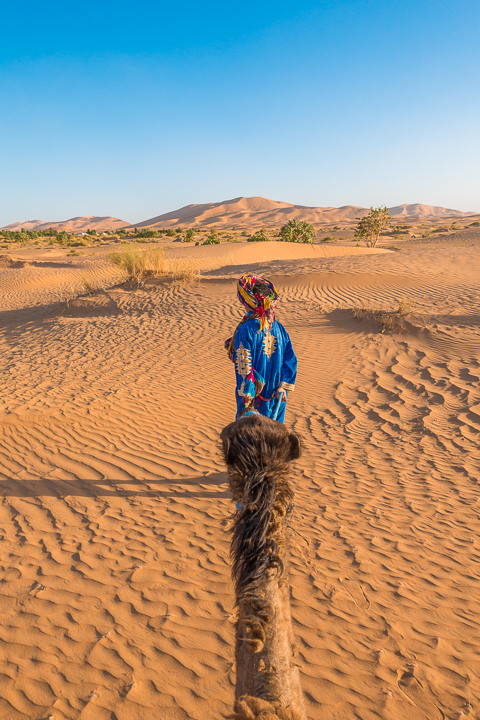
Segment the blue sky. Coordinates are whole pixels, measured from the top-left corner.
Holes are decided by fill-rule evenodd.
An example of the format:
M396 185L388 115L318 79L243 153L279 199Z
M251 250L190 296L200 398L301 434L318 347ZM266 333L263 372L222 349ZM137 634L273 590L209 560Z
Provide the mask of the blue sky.
M418 202L480 212L480 3L476 0L444 2L440 0L345 0L325 2L217 2L191 3L83 1L29 1L3 6L0 51L0 225L27 219L61 220L76 215L112 215L134 222L192 203L215 202L239 196L260 195L278 200L313 206L374 205Z

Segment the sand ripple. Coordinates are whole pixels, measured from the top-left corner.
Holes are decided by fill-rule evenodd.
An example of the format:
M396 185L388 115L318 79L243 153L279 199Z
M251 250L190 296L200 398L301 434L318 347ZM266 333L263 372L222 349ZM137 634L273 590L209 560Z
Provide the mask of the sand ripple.
M233 604L225 520L232 509L218 448L218 432L233 416L232 371L221 346L238 317L233 280L226 269L197 284L161 282L137 291L117 288L65 307L51 302L50 285L20 322L8 322L0 335L0 486L1 716L9 720L55 718L77 720L210 719L228 711L233 694ZM374 719L413 720L472 717L480 711L478 589L480 566L478 481L480 466L480 292L466 263L452 264L447 253L428 266L404 257L307 260L296 260L305 272L295 274L293 260L271 262L283 295L278 315L289 329L300 359L299 383L289 405L288 421L305 438L305 453L295 473L297 533L292 533L292 607L309 715L314 720ZM348 307L368 304L392 309L405 293L418 304L403 334L383 335L372 325L354 320ZM26 268L17 268L8 291L11 312L22 312L22 292L28 292ZM108 279L99 262L98 277Z

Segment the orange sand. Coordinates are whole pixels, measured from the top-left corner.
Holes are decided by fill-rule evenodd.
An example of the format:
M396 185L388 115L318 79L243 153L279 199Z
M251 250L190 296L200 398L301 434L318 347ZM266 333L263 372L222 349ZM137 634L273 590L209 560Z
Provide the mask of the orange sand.
M305 438L305 450L292 479L296 492L295 529L292 539L292 611L310 720L436 720L480 716L479 604L480 336L479 248L452 248L328 256L318 249L289 245L280 258L277 244L268 244L228 246L178 249L172 259L190 259L204 270L204 280L195 283L149 282L138 291L122 287L75 300L85 275L100 286L113 285L117 272L100 256L65 257L65 252L17 252L18 261L0 260L0 483L2 499L0 506L0 717L9 720L212 720L229 711L232 705L234 612L226 521L232 509L218 443L219 430L234 418L233 369L225 357L223 343L241 314L234 293L238 265L270 274L283 293L277 316L289 330L299 358L299 383L289 402L286 422ZM403 334L381 334L372 324L353 320L350 307L395 308L404 294L417 303Z

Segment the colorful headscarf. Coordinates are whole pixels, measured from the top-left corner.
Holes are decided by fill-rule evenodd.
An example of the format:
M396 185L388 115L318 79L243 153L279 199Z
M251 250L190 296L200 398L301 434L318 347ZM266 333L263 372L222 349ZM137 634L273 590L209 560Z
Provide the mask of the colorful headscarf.
M241 276L237 285L237 294L240 301L248 310L253 312L254 316L260 321L260 330L264 330L265 326L270 327L274 320L274 309L277 305L279 300L279 294L275 287L271 282L264 278L251 273L248 273ZM264 283L269 287L270 291L267 295L260 294L254 290L257 281Z

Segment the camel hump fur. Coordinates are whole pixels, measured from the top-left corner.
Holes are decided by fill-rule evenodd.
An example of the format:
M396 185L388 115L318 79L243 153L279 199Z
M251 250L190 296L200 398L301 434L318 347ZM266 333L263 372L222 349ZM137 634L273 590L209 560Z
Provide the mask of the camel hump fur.
M301 442L298 436L287 430L283 424L256 414L241 419L225 427L221 434L223 452L228 471L229 485L237 508L233 520L231 546L232 570L238 613L236 628L236 684L234 712L226 717L236 720L307 720L296 655L296 647L292 628L288 568L287 520L292 506L293 492L288 479L291 462L301 456Z

